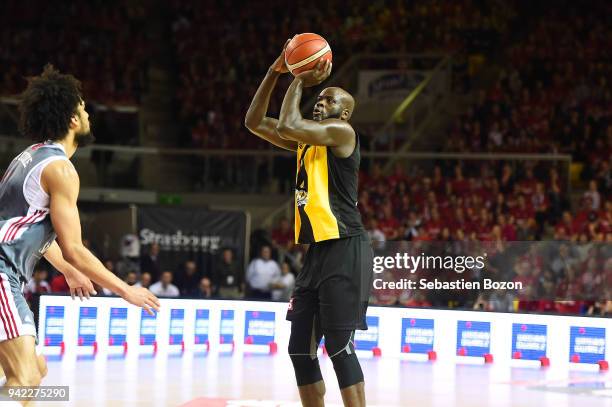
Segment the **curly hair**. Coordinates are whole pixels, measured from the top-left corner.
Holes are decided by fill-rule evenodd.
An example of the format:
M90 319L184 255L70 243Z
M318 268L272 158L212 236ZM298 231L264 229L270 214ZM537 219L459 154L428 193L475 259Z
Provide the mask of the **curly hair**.
M46 64L41 75L28 78L28 86L20 97L19 109L20 113L20 130L25 136L42 141L51 140L58 141L65 137L68 132L71 118L77 111L79 104L82 100L81 93L81 82L71 75L67 74L62 74L50 64Z

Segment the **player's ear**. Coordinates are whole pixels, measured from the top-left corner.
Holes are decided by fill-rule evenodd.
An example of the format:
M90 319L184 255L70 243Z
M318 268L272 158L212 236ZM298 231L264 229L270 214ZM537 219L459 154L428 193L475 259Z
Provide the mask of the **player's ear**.
M77 113L75 113L71 116L70 123L70 128L77 128L80 124L80 119Z
M341 120L345 120L345 121L349 119L350 115L350 113L348 109L343 109L342 114L341 112L340 118Z

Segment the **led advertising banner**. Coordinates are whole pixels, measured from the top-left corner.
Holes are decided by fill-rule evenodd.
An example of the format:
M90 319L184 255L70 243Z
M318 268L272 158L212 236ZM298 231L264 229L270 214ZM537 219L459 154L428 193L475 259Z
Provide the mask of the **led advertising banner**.
M356 330L354 339L355 345L356 350L367 351L371 351L375 348L378 348L379 342L379 324L380 318L377 316L367 316L366 321L368 326L368 330Z
M606 345L606 332L605 328L572 326L570 329L570 362L574 363L595 364L605 359Z
M194 345L203 345L207 346L209 343L209 337L210 311L207 309L196 309L195 313L194 336Z
M461 320L457 322L457 355L462 356L475 356L480 357L490 353L491 333L491 322L471 321L465 321Z
M535 324L513 323L512 328L512 345L511 352L513 359L530 360L538 361L542 358L547 356L547 325Z
M235 325L234 316L235 312L232 310L225 309L221 311L220 329L219 338L219 344L225 345L224 348L225 351L232 351L234 343L234 331Z
M95 307L80 307L79 312L78 335L77 344L80 350L79 354L84 355L91 355L97 352L97 340L96 336L97 324L97 313L98 309Z
M39 314L39 351L48 356L87 355L97 357L179 356L193 352L204 354L231 354L233 358L248 353L275 353L286 356L292 323L285 320L287 303L257 301L161 299L161 311L153 316L119 298L92 298L82 305L65 296L41 295ZM367 321L369 330L355 332L355 345L361 356L377 358L398 358L422 362L447 361L458 363L492 363L499 365L587 370L605 369L612 352L606 344L607 334L612 327L612 319L537 314L504 313L373 306L368 308Z
M46 308L45 331L45 339L44 344L48 347L60 347L64 339L64 316L65 308L62 306L49 306Z
M169 335L169 345L180 345L183 343L184 327L185 309L172 309L170 314Z
M246 311L245 318L245 324L244 343L251 345L268 345L274 341L275 331L275 313L268 311Z
M426 354L431 351L433 351L434 341L434 319L402 318L402 322L401 353L409 353Z

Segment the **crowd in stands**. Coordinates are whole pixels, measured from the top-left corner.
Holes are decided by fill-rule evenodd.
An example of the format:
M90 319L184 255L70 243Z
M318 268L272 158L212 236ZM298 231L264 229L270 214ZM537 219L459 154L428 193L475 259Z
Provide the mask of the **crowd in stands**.
M0 95L6 96L20 93L26 86L26 77L39 74L45 64L50 62L62 71L71 73L82 81L84 94L91 101L108 104L137 104L142 93L144 69L150 56L150 48L143 28L149 12L143 3L99 0L88 2L43 2L32 0L6 0L0 4L0 37L3 45L0 51L0 63L3 68L0 78Z
M226 247L216 254L209 269L201 269L195 260L187 260L171 269L162 267L160 248L159 244L152 244L141 256L134 258L123 257L118 260L107 259L103 262L105 267L128 284L145 287L158 297L167 298L228 299L256 299L282 301L288 301L295 284L295 272L287 261L279 262L272 257L271 247L267 245L262 246L259 252L250 262L246 271L238 262L232 249ZM32 302L36 294L53 293L69 293L69 287L64 276L52 268L44 259L36 268L32 278L25 286L24 293L27 300ZM111 296L115 294L110 291L94 284L98 295ZM90 243L87 239L84 244L91 249Z
M585 179L598 178L600 184L605 183L608 189L612 186L610 171L610 158L612 154L612 89L609 77L612 73L609 50L612 45L612 29L602 15L608 15L612 9L609 3L596 1L583 8L573 2L563 1L555 7L550 7L532 23L532 27L524 38L506 49L505 56L507 63L494 85L488 90L479 92L476 102L456 122L448 134L446 150L469 152L479 151L571 154L576 161L587 163L582 175Z
M33 0L7 0L0 2L0 64L3 68L0 74L0 97L8 97L5 107L13 114L6 114L5 109L0 109L0 134L18 134L17 125L14 118L17 114L15 97L25 89L27 83L26 78L40 74L47 63L51 63L62 72L73 74L82 82L82 89L97 144L139 144L137 108L147 87L146 70L151 58L153 45L147 40L145 26L150 12L145 3L139 1L99 0L88 2L72 2L68 1L44 2ZM99 161L99 157L94 157L94 161Z
M288 3L277 0L238 9L229 3L189 2L174 0L173 5L174 13L173 32L180 77L178 98L181 106L181 120L190 129L191 145L200 148L263 148L268 146L248 134L242 125L246 109L261 79L281 50L285 40L300 32L318 32L331 43L335 60L344 61L356 50L360 52L381 53L455 52L464 49L485 48L507 29L509 11L468 0L456 1L445 0L423 1L407 3L402 1L346 4L335 0L306 9L297 3ZM279 91L272 97L270 114L278 113L283 94ZM288 77L281 81L279 88L286 88ZM229 20L228 15L237 16Z
M433 240L466 239L486 241L501 238L505 240L540 240L546 238L576 241L610 241L612 237L612 209L611 190L594 179L580 201L580 208L572 212L568 201L567 180L561 177L556 166L542 162L496 163L487 161L481 164L447 162L426 171L415 166L409 176L401 164L397 164L392 175L383 175L380 165L375 164L370 174L364 174L361 179L359 203L361 212L374 240Z

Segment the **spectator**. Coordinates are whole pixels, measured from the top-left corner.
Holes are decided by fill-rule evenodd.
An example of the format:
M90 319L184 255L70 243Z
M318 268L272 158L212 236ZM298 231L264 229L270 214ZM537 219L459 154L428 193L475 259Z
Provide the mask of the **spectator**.
M290 266L288 262L283 262L281 265L281 275L278 279L273 282L271 286L272 290L272 300L277 301L289 301L292 293L295 286L295 277L291 270Z
M121 240L120 253L121 258L112 270L118 277L125 280L126 277L129 272L133 272L140 273L139 257L140 255L140 243L137 236L130 234L124 235Z
M151 285L150 290L153 294L159 297L179 297L180 293L178 288L172 284L173 276L172 272L168 271L164 271L161 275L160 281Z
M589 183L589 189L585 192L583 196L585 200L590 200L590 209L594 211L598 211L601 206L601 196L598 190L597 181L592 179Z
M126 283L131 286L136 284L138 281L138 277L137 273L132 271L133 272L129 272L126 277L125 280Z
M140 268L140 272L147 272L151 274L153 280L157 280L160 278L161 268L159 261L160 246L156 243L152 243L150 246L147 254L141 257Z
M53 278L51 281L51 291L55 293L69 293L70 289L63 274L62 274L58 272Z
M205 277L200 280L200 281L195 297L201 299L207 299L214 298L212 285L210 280L206 277Z
M196 293L198 285L202 277L200 272L198 271L196 263L192 259L185 262L182 272L177 275L176 281L176 285L179 289L182 296L192 296Z
M385 242L386 239L384 234L380 228L378 228L378 223L376 219L372 218L369 223L368 232L371 241L374 242Z
M23 290L24 295L27 301L31 301L34 294L39 294L51 292L51 287L47 281L46 281L48 274L47 270L39 266L37 266L34 272L33 277L25 286Z
M289 220L284 216L280 221L278 227L272 231L271 236L273 241L276 246L284 249L289 250L293 244L295 240L294 232L290 225Z
M135 285L141 287L148 288L151 286L152 278L150 273L146 272L145 272L141 274L140 279Z
M275 260L271 259L271 247L266 245L261 248L260 257L256 258L252 260L247 270L247 274L246 278L250 288L250 297L257 299L271 299L271 283L280 278L281 274L279 266Z
M372 303L379 305L396 305L398 301L399 295L399 291L395 289L391 289L386 287L382 288L373 289L371 293L371 297ZM395 282L396 280L393 271L387 270L380 276L375 277L377 278L382 277L382 281L385 283Z
M234 258L233 251L229 248L225 248L222 253L220 258L218 258L213 267L212 274L214 284L217 290L217 295L222 298L235 299L241 298L244 291L243 274L243 269L239 266Z

